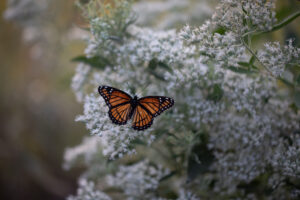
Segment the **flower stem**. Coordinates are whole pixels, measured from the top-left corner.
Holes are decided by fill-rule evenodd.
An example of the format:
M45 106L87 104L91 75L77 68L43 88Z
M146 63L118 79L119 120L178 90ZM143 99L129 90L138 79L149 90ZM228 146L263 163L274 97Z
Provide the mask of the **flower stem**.
M240 38L241 40L241 41L246 48L251 54L252 55L253 55L258 62L265 68L269 75L270 75L275 78L274 76L267 66L264 65L257 56L252 50L246 43L243 39L244 38Z

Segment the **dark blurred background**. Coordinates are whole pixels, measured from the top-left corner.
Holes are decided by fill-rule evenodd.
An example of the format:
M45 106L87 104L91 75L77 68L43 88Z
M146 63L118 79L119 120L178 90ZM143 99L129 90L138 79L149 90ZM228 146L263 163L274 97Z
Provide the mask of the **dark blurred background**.
M74 0L67 1L55 0L0 0L0 7L0 146L0 199L37 199L64 199L69 194L74 194L77 187L77 179L82 169L74 169L68 172L62 169L64 148L78 144L87 132L83 124L74 122L74 117L82 112L82 105L77 103L70 87L71 80L75 70L76 64L69 61L74 57L83 54L85 44L81 39L86 33L79 28L84 26L78 10L74 5ZM255 38L255 44L260 45L267 40L284 42L286 39L300 34L299 18L286 27L269 35ZM287 1L278 1L277 9L279 21L299 9L299 1L291 0ZM36 6L29 2L40 2L40 5ZM295 42L299 44L298 37Z
M77 182L76 180L81 170L66 171L62 169L64 149L68 146L73 146L80 143L82 136L87 133L83 124L74 122L75 116L81 113L81 105L77 103L69 85L77 64L69 62L71 58L82 53L84 45L79 39L69 39L73 34L78 14L74 5L74 1L53 1L47 11L33 13L27 12L22 13L22 5L12 2L10 10L6 10L8 6L6 0L0 0L0 7L0 134L0 199L44 199L64 199L67 195L76 192ZM36 31L33 27L40 29L38 34L34 35L29 31ZM40 21L31 20L37 17L41 17Z

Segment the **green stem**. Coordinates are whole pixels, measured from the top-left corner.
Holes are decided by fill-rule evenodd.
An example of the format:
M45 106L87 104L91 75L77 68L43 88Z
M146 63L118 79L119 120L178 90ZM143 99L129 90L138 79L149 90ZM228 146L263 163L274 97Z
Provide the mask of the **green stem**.
M265 31L256 32L256 30L254 30L246 33L241 37L245 38L243 37L248 36L252 34L254 35L258 35L266 33L268 33L278 30L286 25L290 23L298 17L300 16L300 11L297 11L297 12L289 16L283 20L279 23L273 26L273 27L271 30Z
M295 19L300 16L300 11L297 11L297 12L289 16L283 20L281 20L283 21L279 23L274 26L271 30L263 32L264 33L272 32L277 30L290 23Z
M160 179L159 182L161 182L167 179L172 177L173 176L178 172L176 171L171 171L171 172Z
M245 42L242 37L241 39L240 37L241 41L246 48L255 58L266 70L269 74L269 76L270 74L273 78L274 76L267 66L264 65L257 56L252 50Z

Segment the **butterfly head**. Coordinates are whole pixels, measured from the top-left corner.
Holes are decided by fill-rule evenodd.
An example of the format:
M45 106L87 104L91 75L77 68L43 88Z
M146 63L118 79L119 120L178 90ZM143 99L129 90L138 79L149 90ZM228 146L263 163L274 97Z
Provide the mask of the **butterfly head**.
M138 97L135 95L131 101L131 105L134 109L137 105L138 103Z

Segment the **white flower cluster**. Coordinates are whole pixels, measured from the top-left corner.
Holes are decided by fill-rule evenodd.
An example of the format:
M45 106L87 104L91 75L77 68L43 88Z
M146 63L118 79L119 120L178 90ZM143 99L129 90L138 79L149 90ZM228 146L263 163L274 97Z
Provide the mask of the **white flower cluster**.
M75 32L80 29L73 28L67 23L71 23L67 20L60 20L63 15L66 19L70 16L72 12L66 12L57 8L66 6L65 1L55 0L47 1L49 0L2 0L6 2L7 7L3 15L4 19L13 23L20 27L23 41L24 42L29 44L29 53L32 59L38 60L39 63L48 68L52 69L58 65L61 64L58 58L65 47L70 44L69 41L74 38ZM74 33L70 32L75 29Z
M272 163L276 171L289 177L299 178L300 176L300 162L299 158L300 154L300 138L299 133L295 133L298 135L296 135L292 133L291 136L287 136L287 138L283 139L279 142L280 147L276 149L276 151L271 160Z
M98 176L102 174L106 174L107 172L107 167L105 164L107 160L108 159L104 157L102 152L103 150L100 137L94 136L92 136L84 138L81 144L75 147L71 148L67 148L64 155L64 160L63 169L68 170L75 167L83 167L88 169L82 174L80 175L81 179L91 179L93 180Z
M225 33L225 35L217 34L219 33L212 34L211 30L213 26L214 27L210 21L205 21L207 22L198 28L191 29L191 27L187 26L182 29L180 33L181 38L182 38L189 44L197 43L196 48L198 54L202 55L208 61L215 61L216 68L225 67L236 67L238 66L237 62L245 61L248 57L245 53L245 48L243 47L239 38L237 35L230 31Z
M185 27L181 30L156 31L131 25L126 30L126 34L119 32L111 32L112 26L117 20L113 18L109 21L98 18L92 20L92 36L86 50L87 57L97 56L107 59L103 70L95 70L91 72L93 79L89 84L96 88L101 84L113 85L127 91L145 94L172 96L177 102L169 115L165 114L155 121L153 129L141 133L133 131L129 125L119 127L110 123L107 113L107 107L97 93L89 94L80 87L74 87L75 91L85 93L84 114L76 119L84 122L92 134L100 135L100 142L103 149L103 155L113 158L138 152L142 155L152 147L141 146L138 150L133 141L137 139L150 143L156 138L153 145L159 144L159 150L168 164L178 171L178 177L172 177L176 184L176 196L182 187L182 170L186 170L185 154L199 141L204 142L199 135L207 135L207 142L198 148L208 147L204 150L211 152L213 163L205 167L209 170L194 175L204 179L208 177L212 183L210 187L206 186L205 193L222 197L230 195L237 199L254 199L261 195L250 189L255 181L261 183L264 190L268 190L273 183L280 186L273 188L274 192L266 195L271 199L277 196L290 197L297 195L296 187L288 189L286 180L299 178L299 139L295 134L300 128L299 112L294 112L290 105L294 102L280 93L275 78L259 72L260 68L252 65L263 64L273 72L277 71L276 65L284 69L290 64L299 63L299 49L292 46L292 42L282 48L276 43L267 45L265 50L256 55L252 55L241 36L250 31L266 31L271 29L275 21L273 8L274 1L222 0L215 15L198 28ZM115 175L109 175L104 181L112 187L119 187L128 199L160 199L164 198L155 195L164 173L161 167L154 167L148 160L130 165L121 166ZM201 197L201 192L192 188L179 192L179 199L198 199L190 191ZM83 69L77 71L83 76L74 81L74 85L80 85L85 76ZM227 28L224 33L214 31L219 26ZM205 163L198 159L197 163L200 169ZM196 154L200 152L190 152Z
M103 155L107 156L111 159L121 157L125 154L133 154L136 152L135 149L130 148L131 141L137 138L143 138L148 136L149 131L137 132L130 128L130 124L123 126L117 126L111 123L107 113L108 109L107 107L99 95L97 94L98 98L93 94L86 96L84 103L84 115L78 116L75 121L81 121L86 123L86 126L92 135L96 135L100 136L99 140L103 148ZM149 138L149 142L151 142L151 138Z
M97 154L100 148L100 142L99 138L97 138L93 136L94 137L91 137L85 138L81 144L75 147L71 148L67 148L64 155L64 162L65 160L64 167L66 169L70 169L76 162L78 160L81 158L86 165L90 164L93 159L95 153L96 154Z
M106 184L101 184L102 190L107 191L111 190L113 188L117 190L121 189L125 195L120 195L120 199L137 200L171 200L166 198L160 197L158 193L156 192L161 180L169 174L171 173L168 169L164 169L161 165L156 166L148 160L144 160L131 165L120 165L114 174L110 174L105 177ZM105 193L100 190L100 184L99 187L92 181L89 181L85 178L79 178L79 187L75 196L69 196L66 200L106 200L115 199L110 197L109 193ZM184 189L180 189L177 200L200 200L192 192Z
M254 31L266 31L271 30L273 26L276 21L274 7L275 9L275 0L221 0L221 2L217 8L215 13L213 16L213 21L218 25L241 35L247 32Z
M121 188L124 192L124 193L128 198L126 199L130 200L141 199L141 197L146 200L155 198L155 192L159 184L160 179L161 179L169 173L169 170L163 169L161 165L155 166L151 165L151 164L148 160L144 160L133 165L127 166L120 166L118 171L115 176L111 175L107 176L107 183L112 186Z
M278 77L281 76L286 69L289 65L300 65L300 48L295 47L293 46L293 42L290 38L290 40L288 40L288 44L283 46L282 48L279 43L280 42L267 43L263 46L266 46L264 50L259 51L258 56L261 62L272 72L274 76Z
M78 188L76 196L70 196L66 199L69 200L111 200L111 198L109 196L102 192L97 189L94 183L85 179L80 179L79 182L79 188Z
M179 192L179 198L178 196L177 200L200 200L199 198L195 196L192 192L184 190L185 189L181 189Z
M147 0L139 1L133 5L133 11L138 14L138 18L136 24L140 26L150 26L162 30L172 28L177 28L178 26L182 26L182 24L198 24L202 23L205 19L209 18L212 13L212 9L211 8L206 1L189 0L184 1L180 0L153 1ZM189 13L188 15L185 13Z
M7 3L8 7L6 11L4 13L4 17L8 20L14 21L21 25L22 26L32 26L37 23L40 23L40 19L36 16L40 15L44 12L47 7L47 1L43 0L8 0Z
M23 38L25 42L34 43L38 42L40 43L50 38L54 33L54 31L50 29L47 29L47 34L45 28L49 25L49 21L48 21L50 13L48 9L51 5L55 3L54 1L40 0L7 0L7 8L4 13L3 16L6 20L11 21L15 23L23 29ZM41 47L38 51L42 51Z
M84 87L88 80L87 80L89 76L88 76L91 70L91 67L82 63L81 63L77 66L75 76L73 77L71 86L73 90L76 95L77 101L82 102L84 98L85 93L84 92Z

